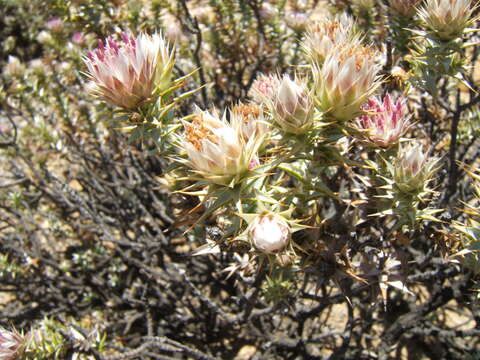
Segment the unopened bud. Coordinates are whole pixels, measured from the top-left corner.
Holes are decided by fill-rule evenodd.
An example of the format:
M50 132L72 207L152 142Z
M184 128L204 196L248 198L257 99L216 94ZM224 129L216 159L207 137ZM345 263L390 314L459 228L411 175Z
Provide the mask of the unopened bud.
M36 38L38 42L45 45L47 44L51 44L53 40L51 33L47 31L44 30L40 32L39 33Z
M83 33L81 32L76 32L72 35L71 40L75 45L79 46L83 46L85 43L85 37Z
M408 144L407 147L400 148L395 162L394 177L396 187L403 193L412 194L419 193L423 191L437 169L438 158L429 158L427 153L424 153L421 144Z
M286 248L290 240L291 234L291 230L289 224L285 219L278 215L272 213L258 216L250 225L249 236L252 243L257 250L269 254L279 252Z
M297 134L306 132L312 123L313 102L311 101L306 88L303 83L298 83L290 79L289 75L284 75L277 93L275 101L274 114L275 120L284 131Z

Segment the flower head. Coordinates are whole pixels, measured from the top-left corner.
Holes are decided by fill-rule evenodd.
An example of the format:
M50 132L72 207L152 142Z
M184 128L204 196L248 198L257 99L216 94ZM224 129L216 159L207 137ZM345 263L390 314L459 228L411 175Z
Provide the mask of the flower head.
M350 43L358 43L359 39L354 33L353 20L345 14L334 18L330 17L325 17L321 20L316 22L308 27L306 38L303 45L307 54L311 60L319 65L323 64L327 55L332 52L335 47L339 45L346 45Z
M105 44L100 40L98 49L88 53L84 60L88 69L88 74L92 81L94 93L109 103L130 110L134 110L143 102L149 99L156 90L161 91L167 89L170 84L170 79L174 62L173 55L169 50L167 43L160 34L151 35L141 34L135 38L124 33L121 41L115 41L111 38L107 38Z
M476 7L477 6L472 6L472 0L427 0L423 8L420 9L418 13L420 18L425 24L439 39L447 41L452 40L458 37L462 36L464 29L472 24L475 19L471 16Z
M372 95L380 83L377 77L380 67L375 62L376 53L371 47L357 44L353 46L339 46L326 56L324 64L320 67L314 66L314 75L316 86L316 98L318 107L329 116L334 119L340 121L345 121L353 118L359 113L361 105Z
M438 158L429 158L428 154L424 152L421 144L417 143L413 143L399 149L397 157L394 164L394 179L396 187L403 193L412 194L419 193L423 191L437 169Z
M240 181L256 161L256 153L263 140L262 136L252 136L248 139L244 136L242 127L244 122L243 116L236 112L230 112L230 123L226 119L226 113L221 119L217 112L197 111L196 115L191 122L184 122L185 137L181 144L188 154L187 164L205 179L217 184L228 185Z
M12 360L16 359L20 356L23 351L26 342L24 337L19 333L15 330L9 331L1 327L0 328L0 360Z
M272 213L257 216L249 226L248 234L251 242L256 249L262 252L269 254L279 252L286 248L290 240L291 234L291 230L287 221L279 215Z
M401 137L411 126L409 118L405 116L405 104L403 98L393 102L389 94L386 94L382 101L377 97L371 97L361 109L366 113L356 120L355 125L359 130L366 130L368 139L374 145L386 148L397 143Z
M253 96L259 103L264 104L272 116L274 121L279 125L282 130L288 133L299 134L304 133L309 130L313 122L313 102L306 85L303 81L297 79L293 80L286 74L281 78L274 76L262 76L253 83L252 90Z

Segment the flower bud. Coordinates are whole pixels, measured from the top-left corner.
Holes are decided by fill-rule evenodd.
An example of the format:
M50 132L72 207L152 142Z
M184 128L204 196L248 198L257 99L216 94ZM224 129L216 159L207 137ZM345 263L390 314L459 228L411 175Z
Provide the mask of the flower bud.
M291 80L288 75L284 75L277 92L274 104L274 112L273 110L274 119L285 132L297 134L303 133L307 131L313 123L313 103L310 98L308 91L305 84Z
M274 95L280 84L280 80L278 76L272 75L267 75L261 74L253 83L248 95L258 104L264 104L266 99L273 99Z
M471 0L427 0L423 8L420 9L418 13L420 18L429 29L441 40L449 41L462 36L464 29L472 24L475 19L472 18L472 14L476 7L477 6L471 6L472 4Z
M396 187L402 192L408 194L417 194L423 191L437 169L438 158L428 158L428 155L424 152L421 144L417 143L415 144L408 144L406 148L402 147L398 150L397 158L394 165L394 179Z
M24 349L26 341L24 337L15 330L11 331L7 330L0 326L0 360L11 360L18 359L22 353Z
M403 99L399 99L394 103L389 94L386 94L382 103L379 98L375 97L370 98L367 103L361 109L366 113L355 121L356 128L361 131L366 131L368 141L374 145L385 148L387 148L397 143L404 134L410 127L409 119L405 115L405 105Z
M84 60L88 70L88 74L94 84L93 93L113 105L129 110L134 110L143 102L149 99L155 91L161 91L169 88L171 75L174 63L173 55L170 51L167 43L160 34L151 35L141 34L135 38L124 33L121 41L117 42L108 37L105 44L99 40L99 47L94 51L88 53Z
M313 122L313 102L306 86L304 82L297 80L291 80L288 75L284 75L282 79L277 76L262 76L254 82L251 92L255 100L265 105L271 114L274 120L280 127L284 131L288 133L301 134L309 130Z
M43 30L39 32L36 38L37 41L42 44L45 45L51 44L53 42L53 38L50 32Z
M41 75L46 73L48 69L42 59L38 58L34 59L29 62L29 69L34 73L38 75Z
M279 252L286 248L290 240L291 234L291 230L287 221L283 217L269 212L268 214L260 215L254 219L252 223L250 224L248 233L251 242L255 248L261 252L269 254Z

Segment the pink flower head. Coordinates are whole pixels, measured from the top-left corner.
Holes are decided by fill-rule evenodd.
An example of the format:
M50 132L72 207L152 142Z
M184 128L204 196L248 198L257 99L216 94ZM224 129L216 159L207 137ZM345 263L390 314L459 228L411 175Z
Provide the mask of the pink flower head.
M170 86L170 79L174 62L173 57L168 48L168 44L160 34L149 35L141 34L136 37L123 33L120 41L116 41L111 37L107 38L104 44L100 39L98 49L88 53L84 60L88 70L87 74L93 82L93 93L102 98L109 103L130 110L134 110L143 102L151 97L155 90L164 91Z
M52 18L47 21L46 24L47 29L48 29L53 32L59 32L63 30L63 22L60 18L54 17L56 18Z
M369 141L378 146L385 148L397 143L399 140L411 126L409 118L405 116L406 109L404 99L399 99L394 103L388 93L383 97L383 104L378 97L371 97L361 109L366 113L356 120L356 127L360 130L365 130L369 132L367 134Z
M0 326L0 360L12 360L17 359L22 352L25 344L25 338L15 330L11 331L7 330Z
M76 32L72 35L71 40L72 42L77 45L81 46L83 45L85 41L85 37L83 33L81 32Z

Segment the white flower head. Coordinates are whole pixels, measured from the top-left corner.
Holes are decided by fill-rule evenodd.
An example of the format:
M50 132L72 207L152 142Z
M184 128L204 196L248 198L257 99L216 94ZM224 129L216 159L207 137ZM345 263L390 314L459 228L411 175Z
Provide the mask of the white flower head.
M429 29L441 40L449 41L462 36L464 30L474 22L476 18L472 18L472 13L478 6L472 6L472 0L427 0L424 6L419 10L418 14L420 18Z
M339 121L344 121L352 119L359 114L361 106L375 91L380 83L378 76L380 66L375 61L377 53L372 47L358 44L354 46L340 46L326 56L324 64L320 67L314 66L313 71L316 87L316 99L318 107L330 117Z
M255 100L266 108L272 117L274 122L284 131L288 133L299 134L307 132L311 127L313 123L313 116L314 106L311 94L306 85L305 81L297 78L293 80L286 74L280 78L278 75L260 76L254 83L251 90L252 96Z
M226 118L226 112L221 118L216 111L209 112L197 110L196 116L189 122L184 122L185 136L182 142L182 147L186 150L188 157L187 165L194 169L200 176L214 183L225 185L231 185L241 180L258 161L257 156L258 147L263 143L263 138L259 133L247 139L243 133L243 117L234 112L230 112L230 123Z

